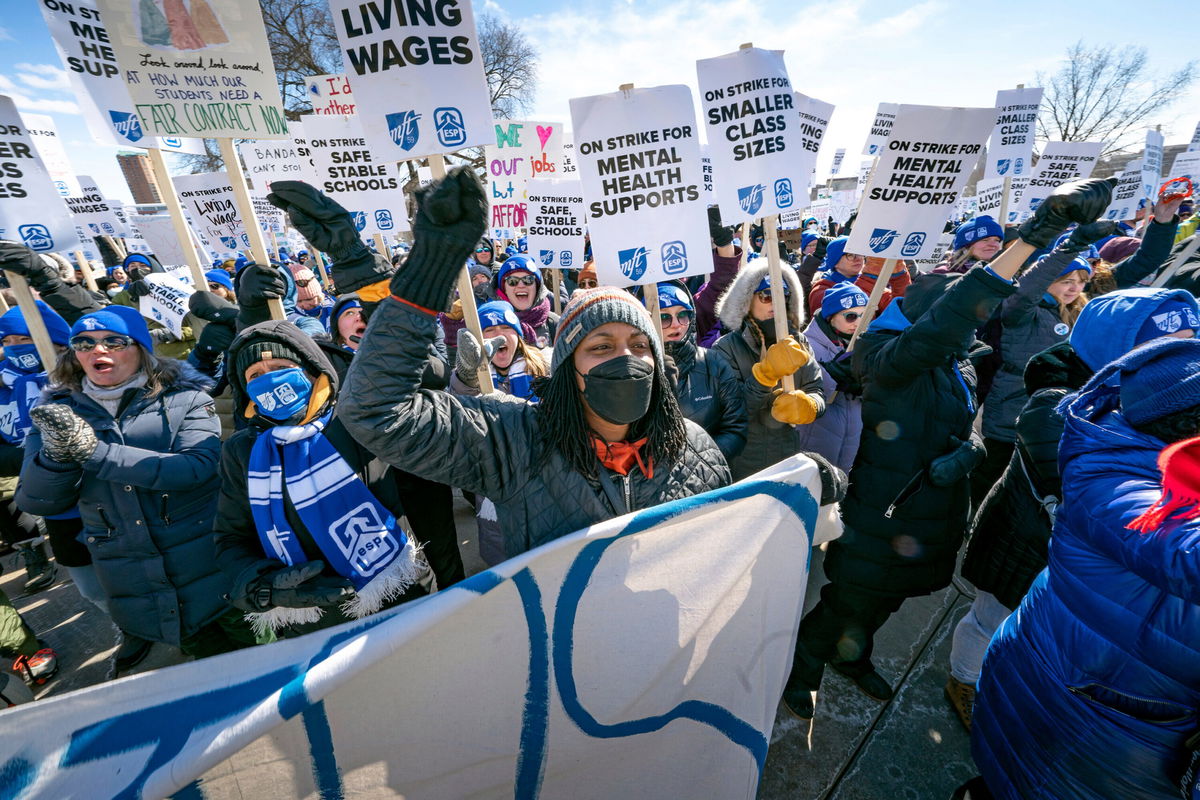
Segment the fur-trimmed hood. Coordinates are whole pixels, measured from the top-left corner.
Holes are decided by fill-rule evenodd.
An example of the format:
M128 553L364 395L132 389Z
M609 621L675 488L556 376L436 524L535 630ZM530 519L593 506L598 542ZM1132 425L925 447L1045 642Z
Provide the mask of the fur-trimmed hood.
M762 258L751 262L741 269L733 281L717 302L716 313L726 331L736 331L740 329L749 311L753 295L761 282L769 273L768 259ZM782 278L789 288L790 293L787 297L787 308L789 327L794 333L802 331L807 320L803 309L801 297L803 291L800 281L793 268L781 265Z

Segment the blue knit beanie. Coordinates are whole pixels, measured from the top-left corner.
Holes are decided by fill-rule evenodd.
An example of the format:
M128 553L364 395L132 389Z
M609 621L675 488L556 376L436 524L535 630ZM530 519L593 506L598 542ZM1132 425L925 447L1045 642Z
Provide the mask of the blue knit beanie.
M1062 277L1078 270L1086 271L1090 275L1093 270L1091 264L1086 258L1083 253L1071 260L1060 272L1057 277ZM1042 263L1040 262L1050 256L1046 255L1038 259L1037 263Z
M1131 424L1136 426L1200 405L1200 340L1166 338L1150 343L1129 353L1110 366L1121 373L1120 401L1122 414Z
M1176 332L1189 329L1195 332L1200 332L1200 316L1195 303L1189 303L1177 297L1172 297L1167 299L1153 311L1138 330L1137 339L1142 342L1176 333Z
M1087 248L1079 253L1079 256L1086 259L1096 259L1100 258L1099 251L1095 244L1089 244ZM1071 234L1068 232L1061 235L1052 245L1051 250L1057 249L1061 245L1067 241Z
M802 251L819 238L816 233L808 232L801 233L800 242L801 243L800 250Z
M685 289L673 283L658 283L658 299L660 308L681 307L694 312L694 306L691 297Z
M506 301L496 300L482 304L478 308L478 314L481 328L485 329L494 326L507 326L514 330L519 337L523 336L521 324L512 305Z
M536 279L539 288L543 282L540 268L534 258L529 255L512 255L501 264L495 274L494 285L498 290L503 287L505 278L511 273L517 271L525 271L531 273Z
M1186 290L1174 289L1135 288L1115 291L1092 300L1086 304L1070 333L1070 345L1091 369L1098 370L1141 344L1175 330L1163 331L1150 320L1165 306L1183 305L1186 312L1180 316L1180 321L1200 317L1200 309L1195 298Z
M153 343L146 323L138 311L130 307L119 305L110 305L100 310L86 314L78 319L70 330L71 338L85 332L107 331L128 336L149 352L153 352Z
M216 283L231 291L235 290L232 279L227 271L223 269L213 269L205 273L206 280L210 283Z
M859 307L865 307L869 301L868 295L852 282L841 282L827 289L822 300L820 313L823 318L828 319L842 311Z
M966 248L983 239L990 237L999 237L1003 243L1004 231L1001 225L989 215L981 215L965 222L958 227L955 232L953 246L955 250Z
M64 319L42 300L36 300L35 302L49 335L51 342L56 345L67 346L71 335L69 326ZM29 329L24 317L23 311L18 307L14 307L0 317L0 338L11 335L30 336Z
M832 270L843 256L848 238L844 236L833 239L828 244L826 250L825 259L822 266L826 270Z

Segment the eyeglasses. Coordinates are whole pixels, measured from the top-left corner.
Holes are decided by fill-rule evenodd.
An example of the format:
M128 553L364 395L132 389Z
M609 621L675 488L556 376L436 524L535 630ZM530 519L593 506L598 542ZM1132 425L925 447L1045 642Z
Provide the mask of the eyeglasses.
M109 352L121 352L135 343L133 338L122 335L111 335L98 340L85 336L77 336L72 338L69 343L71 348L76 352L91 352L100 344Z
M677 324L684 326L689 325L694 313L689 310L684 309L675 314L667 312L660 312L660 318L661 324L665 327L670 327Z
M523 276L509 276L505 278L505 285L508 287L515 287L520 285L529 286L535 285L537 283L537 279L531 275L527 275Z

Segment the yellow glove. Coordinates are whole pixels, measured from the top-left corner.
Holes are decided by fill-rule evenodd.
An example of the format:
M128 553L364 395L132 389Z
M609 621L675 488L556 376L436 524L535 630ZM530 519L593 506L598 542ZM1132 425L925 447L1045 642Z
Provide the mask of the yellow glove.
M756 380L764 386L771 387L778 383L783 377L791 375L808 363L810 359L808 351L793 338L789 336L770 346L762 360L751 367Z
M772 417L782 423L794 425L804 425L812 423L817 417L817 407L815 401L805 392L798 390L789 392L781 392L776 395L771 408Z

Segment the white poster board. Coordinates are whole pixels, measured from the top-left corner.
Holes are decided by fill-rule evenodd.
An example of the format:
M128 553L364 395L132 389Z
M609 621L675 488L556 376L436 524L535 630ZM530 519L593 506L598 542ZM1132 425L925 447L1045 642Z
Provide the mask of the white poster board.
M493 125L494 139L484 150L489 186L488 196L490 205L489 226L494 237L504 238L501 232L525 227L527 211L526 184L533 179L552 179L558 176L562 158L562 123L529 121L495 120Z
M306 97L312 106L312 114L337 115L353 115L357 113L354 98L349 80L345 74L310 76L305 78L306 88Z
M995 109L901 105L878 165L867 187L858 218L846 247L847 252L879 257L913 259L927 257L932 251L967 180L982 154L983 146L995 123Z
M57 191L62 197L77 196L82 192L54 121L50 116L25 112L21 112L21 116L24 121L26 133L30 136Z
M570 99L579 171L583 184L592 249L600 284L624 286L711 272L712 262L696 119L690 89L682 84Z
M998 115L994 129L989 139L985 173L985 178L1008 177L1027 175L1032 167L1032 155L1037 126L1036 121L1044 89L1038 87L997 91L996 104Z
M578 177L577 168L574 156L574 146L573 133L569 131L564 131L562 135L562 144L559 175L561 179L573 179Z
M976 202L975 215L987 215L998 221L1002 204L1004 182L1002 178L985 179L978 180L975 198Z
M1200 190L1200 150L1196 151L1186 151L1175 156L1170 170L1167 175L1167 180L1182 177L1190 177ZM1153 195L1157 199L1157 194ZM1155 187L1157 193L1158 187Z
M716 204L715 190L714 186L712 160L709 154L709 145L701 144L701 159L703 174L703 191L706 203L710 205Z
M0 238L16 241L38 252L47 252L73 249L79 242L74 219L56 188L11 98L0 95Z
M846 148L836 148L831 168L831 176L839 175L846 153Z
M794 97L800 120L800 128L804 151L805 163L808 167L808 181L803 185L805 189L810 188L813 182L817 157L835 107L833 104L796 92ZM840 168L840 161L835 155L835 167ZM846 152L842 149L842 156Z
M1112 201L1102 216L1103 219L1118 221L1133 219L1137 209L1139 201L1142 197L1142 184L1143 174L1140 160L1135 160L1126 165L1125 171L1119 175L1119 180L1112 193Z
M263 198L270 190L270 183L280 180L298 180L313 184L317 182L317 175L307 155L300 152L296 140L292 138L287 140L243 141L236 146L245 164L245 174L249 181L251 194ZM302 123L292 122L289 126L294 136L302 131Z
M1152 130L1147 132L1146 136L1141 169L1142 173L1141 188L1141 197L1156 199L1159 186L1160 188L1163 163L1163 157L1164 139L1161 133Z
M218 172L178 176L174 178L174 184L181 203L189 215L193 225L213 244L219 243L224 249L232 251L248 251L250 247L249 238L234 196L234 192L227 173Z
M316 187L339 203L350 212L360 233L370 236L376 233L386 234L410 230L396 163L381 162L367 143L362 128L362 118L356 116L307 115L303 119L303 127L318 179Z
M527 219L528 253L544 267L568 269L582 268L585 242L584 202L582 192L582 182L578 180L554 180L538 179L527 182L528 211Z
M896 103L881 102L878 107L861 155L877 156L881 155L885 143L895 122L899 107Z
M175 275L163 273L151 273L144 278L150 289L150 294L139 298L139 310L143 317L153 320L163 325L177 338L182 338L183 321L188 312L188 301L194 290L179 280Z
M1058 185L1090 176L1104 146L1103 142L1062 142L1052 141L1047 143L1032 173L1017 197L1014 183L1014 199L1010 207L1010 222L1023 221Z
M74 217L77 226L83 229L87 236L124 236L127 228L116 212L117 206L106 198L90 176L79 175L77 180L81 187L81 193L77 196L66 198L66 203Z

